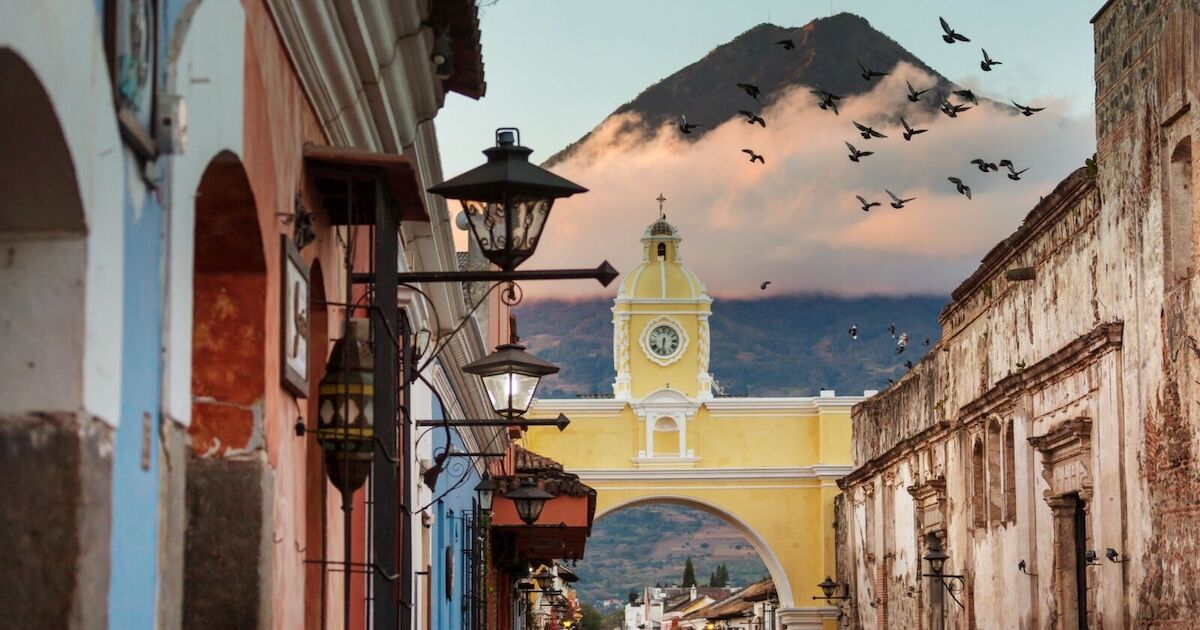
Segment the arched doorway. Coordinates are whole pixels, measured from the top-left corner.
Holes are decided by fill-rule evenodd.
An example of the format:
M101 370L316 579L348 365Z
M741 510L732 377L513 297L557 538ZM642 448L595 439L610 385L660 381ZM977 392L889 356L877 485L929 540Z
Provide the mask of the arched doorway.
M270 572L269 567L272 478L265 457L263 427L266 367L266 264L254 198L242 163L230 152L220 153L208 164L196 192L193 309L190 450L186 474L187 532L184 555L184 628L259 627L268 622Z
M0 475L6 486L0 505L0 547L16 550L0 569L0 606L6 616L30 627L64 627L101 622L107 615L112 431L89 413L85 398L85 326L87 274L87 226L85 209L66 137L46 89L26 61L11 49L0 48L0 189L0 369Z

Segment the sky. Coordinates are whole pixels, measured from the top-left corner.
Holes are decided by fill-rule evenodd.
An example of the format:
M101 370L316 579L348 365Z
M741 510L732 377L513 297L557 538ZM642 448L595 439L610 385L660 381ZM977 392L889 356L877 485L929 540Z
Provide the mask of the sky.
M931 130L906 144L890 128L907 103L894 97L906 78L921 80L915 69L900 68L835 118L817 109L804 91L782 96L764 113L771 124L755 136L735 119L693 144L682 143L669 127L647 141L600 132L580 156L554 168L592 191L557 204L538 252L526 266L531 268L592 266L606 258L624 272L638 264L640 231L655 218L659 191L667 197L668 218L682 230L684 259L716 295L749 296L768 278L774 291L861 294L946 293L967 276L990 247L1012 231L1037 200L1094 151L1091 17L1103 3L1099 0L975 2L898 2L894 0L683 1L481 0L481 25L487 95L477 102L452 93L436 121L445 173L450 177L479 164L497 126L518 126L537 163L593 129L612 111L647 88L757 24L769 21L788 28L841 11L856 13L948 78L1004 103L1010 99L1047 106L1046 111L1028 119L985 106L954 120L908 112ZM1031 170L1019 181L968 170L971 157L1009 158ZM528 283L528 295L613 295L592 282ZM886 202L885 188L919 200L897 212L886 206L862 213L853 195ZM862 142L849 123L855 118L876 121L891 138ZM949 46L940 39L939 14L973 41ZM860 149L878 153L857 166L846 160L843 140L856 141ZM751 143L769 159L766 165L743 164L739 150ZM1005 64L986 74L979 70L979 45ZM973 200L959 196L945 178L958 175L972 185Z

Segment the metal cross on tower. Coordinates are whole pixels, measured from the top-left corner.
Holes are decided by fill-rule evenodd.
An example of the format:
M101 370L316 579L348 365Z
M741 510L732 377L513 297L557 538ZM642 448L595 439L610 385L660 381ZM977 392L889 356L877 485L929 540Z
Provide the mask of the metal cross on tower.
M656 199L659 203L660 219L665 219L665 213L663 207L663 205L666 200L665 196L660 192L660 194Z

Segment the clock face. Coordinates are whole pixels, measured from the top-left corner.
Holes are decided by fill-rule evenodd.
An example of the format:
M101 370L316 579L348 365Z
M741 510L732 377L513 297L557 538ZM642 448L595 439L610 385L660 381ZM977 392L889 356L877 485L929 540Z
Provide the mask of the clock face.
M661 357L666 357L671 355L679 349L680 345L680 337L678 332L671 326L663 324L656 327L650 331L647 340L647 344L651 351Z

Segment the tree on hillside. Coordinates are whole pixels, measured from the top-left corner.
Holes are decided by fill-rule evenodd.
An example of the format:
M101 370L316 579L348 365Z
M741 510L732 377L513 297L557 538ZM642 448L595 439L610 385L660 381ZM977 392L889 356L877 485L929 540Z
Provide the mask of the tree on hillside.
M588 604L583 604L581 608L582 616L579 626L581 630L603 630L603 620L602 616L595 608Z
M631 605L636 605L638 601L639 597L637 590L631 589L628 594L628 603Z
M710 576L708 584L709 587L717 587L717 579L715 571L714 573L710 573Z
M682 586L686 588L697 585L694 568L690 555L686 560L684 570Z
M717 586L722 587L728 586L729 582L729 572L727 566L723 563L716 569Z

